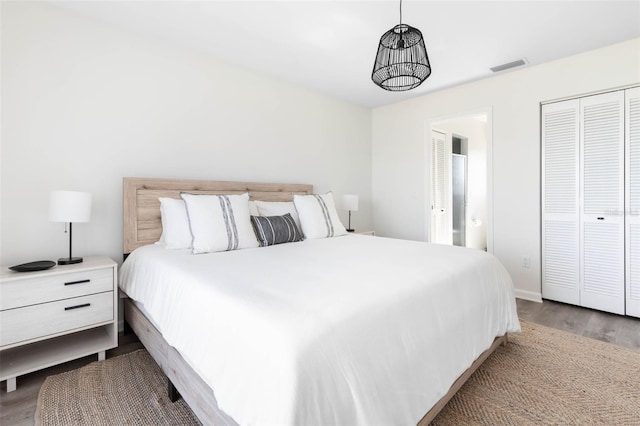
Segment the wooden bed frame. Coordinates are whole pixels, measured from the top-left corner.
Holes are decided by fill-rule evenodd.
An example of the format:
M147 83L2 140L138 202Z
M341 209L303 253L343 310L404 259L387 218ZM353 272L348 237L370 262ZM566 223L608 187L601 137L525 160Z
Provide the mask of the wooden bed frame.
M180 192L207 194L238 194L248 192L251 200L276 201L291 201L294 194L310 194L314 191L312 185L296 184L276 184L166 179L132 178L124 177L123 182L123 252L125 257L138 247L156 242L160 237L162 229L159 197L180 198ZM193 369L189 366L176 349L169 345L152 323L131 299L125 298L124 303L125 320L169 379L169 393L174 395L176 390L204 425L237 425L235 421L219 409L213 391ZM490 348L483 352L473 363L452 385L449 391L427 412L417 425L426 426L431 422L466 381L499 345L507 343L507 335L496 337Z

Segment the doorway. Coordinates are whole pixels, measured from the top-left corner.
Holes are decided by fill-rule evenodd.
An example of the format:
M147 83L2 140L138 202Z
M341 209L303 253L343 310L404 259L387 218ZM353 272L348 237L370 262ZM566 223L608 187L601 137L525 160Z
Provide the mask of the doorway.
M426 177L428 181L427 208L426 215L427 241L437 243L475 248L492 252L492 233L491 134L491 109L486 109L476 113L435 119L427 122L427 170Z

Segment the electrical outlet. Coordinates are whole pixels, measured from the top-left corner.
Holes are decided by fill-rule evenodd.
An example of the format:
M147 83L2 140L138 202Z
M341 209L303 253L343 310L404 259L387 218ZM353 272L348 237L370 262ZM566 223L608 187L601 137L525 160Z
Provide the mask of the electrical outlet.
M522 268L529 269L530 269L531 265L531 261L530 256L522 256Z

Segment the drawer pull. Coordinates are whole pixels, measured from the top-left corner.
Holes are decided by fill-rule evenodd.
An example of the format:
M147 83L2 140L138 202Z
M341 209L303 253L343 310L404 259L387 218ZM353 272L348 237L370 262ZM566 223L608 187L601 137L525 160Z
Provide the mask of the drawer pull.
M86 304L82 304L68 307L63 308L65 309L65 311L81 308L86 307L88 307L92 304L88 303L84 303Z
M69 282L65 282L64 284L65 286L70 285L72 285L86 283L90 282L90 279L86 279L84 280L75 281Z

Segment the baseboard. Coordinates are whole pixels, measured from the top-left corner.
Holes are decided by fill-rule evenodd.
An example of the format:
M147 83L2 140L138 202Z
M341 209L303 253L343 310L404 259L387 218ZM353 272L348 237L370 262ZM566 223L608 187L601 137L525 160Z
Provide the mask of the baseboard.
M527 300L535 302L542 303L542 298L541 293L517 289L514 289L514 294L516 298Z

